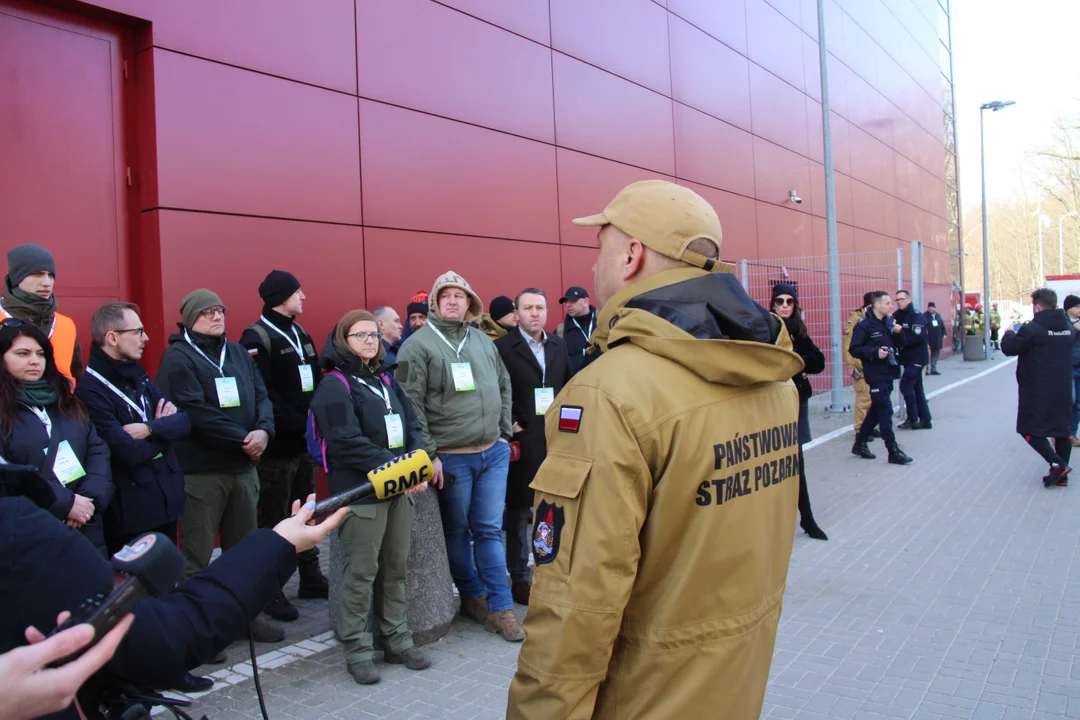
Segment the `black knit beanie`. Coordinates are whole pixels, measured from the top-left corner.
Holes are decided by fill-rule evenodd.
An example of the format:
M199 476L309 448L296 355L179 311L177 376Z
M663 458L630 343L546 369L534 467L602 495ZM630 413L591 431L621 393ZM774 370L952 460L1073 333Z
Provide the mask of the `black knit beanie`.
M492 319L496 321L514 312L515 308L513 300L506 296L497 296L489 303L489 313Z
M1063 306L1064 310L1068 310L1075 306L1080 305L1080 297L1070 294L1065 297Z
M774 301L778 297L782 295L789 295L797 301L798 297L795 286L789 283L785 283L781 282L774 285L771 300Z
M428 297L427 291L419 290L408 303L406 317L416 314L421 314L427 317L429 312Z
M258 291L264 302L264 307L273 308L281 305L301 287L299 280L289 272L280 270L272 270L259 286Z

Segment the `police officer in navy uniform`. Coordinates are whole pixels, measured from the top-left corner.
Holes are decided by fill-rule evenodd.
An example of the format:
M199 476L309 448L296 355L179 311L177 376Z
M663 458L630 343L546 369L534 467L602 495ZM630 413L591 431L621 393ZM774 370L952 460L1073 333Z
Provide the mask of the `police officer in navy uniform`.
M898 339L898 359L903 369L900 387L906 404L907 418L899 427L903 429L931 429L932 425L930 412L923 385L923 371L929 362L929 320L912 304L910 293L902 289L896 292L897 309L893 316L895 323L903 329Z
M896 324L892 316L894 305L892 298L885 291L875 291L871 296L872 304L866 317L855 326L849 349L851 354L862 361L864 376L870 388L871 407L857 434L852 453L864 459L876 459L875 455L869 450L868 443L875 425L879 428L888 449L888 463L906 465L913 460L903 452L896 442L892 426L893 407L891 401L894 380L900 376L900 368L896 356L894 338L899 338L903 331L900 325Z

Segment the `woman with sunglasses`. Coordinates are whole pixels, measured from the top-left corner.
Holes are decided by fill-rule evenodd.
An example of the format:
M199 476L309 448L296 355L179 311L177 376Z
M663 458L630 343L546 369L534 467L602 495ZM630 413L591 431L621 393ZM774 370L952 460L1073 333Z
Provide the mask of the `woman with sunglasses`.
M797 292L793 284L779 283L773 287L771 310L783 320L793 343L793 349L804 361L804 369L792 378L799 392L799 447L799 508L802 528L812 539L827 540L827 535L817 524L813 516L807 487L802 446L811 440L808 411L808 402L814 393L807 375L821 373L825 368L825 357L809 336L798 301Z
M331 495L345 492L365 481L368 473L386 462L424 446L422 430L408 398L392 376L393 366L384 366L385 352L375 316L364 310L352 310L341 319L332 334L330 347L324 352L325 376L316 389L310 407L325 444L324 456ZM367 500L351 507L338 529L344 560L337 629L344 646L348 670L359 684L376 684L381 677L373 662L373 638L368 629L368 615L373 609L386 645L385 661L419 671L429 666L431 661L414 646L406 618L406 563L410 550L413 498L399 495L387 501Z
M30 321L7 319L0 326L0 355L3 359L0 375L0 454L7 463L31 466L48 481L55 499L48 510L70 527L79 529L102 554L106 554L102 515L113 495L108 446L98 437L84 405L72 394L71 383L56 366L52 346L47 336Z

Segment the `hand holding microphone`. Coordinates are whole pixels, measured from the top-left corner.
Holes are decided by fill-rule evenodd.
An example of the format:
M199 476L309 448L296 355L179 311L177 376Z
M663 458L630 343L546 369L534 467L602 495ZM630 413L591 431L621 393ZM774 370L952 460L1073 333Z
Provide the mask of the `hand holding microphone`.
M399 456L369 472L366 481L348 491L318 503L312 511L312 516L317 522L341 509L372 496L382 500L411 491L415 491L425 483L433 480L435 476L435 467L424 449L415 451Z

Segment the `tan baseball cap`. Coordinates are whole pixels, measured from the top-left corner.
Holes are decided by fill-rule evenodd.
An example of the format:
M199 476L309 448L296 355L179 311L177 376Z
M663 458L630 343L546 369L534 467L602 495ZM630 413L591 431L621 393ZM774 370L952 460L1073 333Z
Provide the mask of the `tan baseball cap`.
M722 229L716 212L706 200L690 189L664 180L647 180L633 183L621 190L600 214L572 220L574 224L580 226L601 226L610 224L662 255L708 270L732 271L733 266L719 261L722 238ZM699 239L711 241L716 246L716 259L687 249L691 242Z

